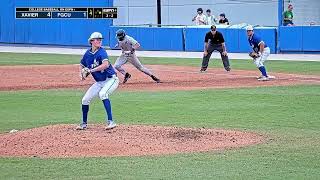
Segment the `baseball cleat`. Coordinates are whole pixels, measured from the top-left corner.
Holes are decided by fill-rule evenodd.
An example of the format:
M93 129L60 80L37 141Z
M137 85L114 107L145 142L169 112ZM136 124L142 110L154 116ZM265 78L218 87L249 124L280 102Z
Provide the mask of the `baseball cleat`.
M275 76L268 75L268 78L271 79L275 79Z
M275 76L268 75L267 77L271 80L271 79L275 79ZM259 77L255 77L258 79L262 78L264 76L257 76Z
M127 82L130 77L131 79L131 74L127 73L126 72L123 82L123 84Z
M105 129L108 130L115 128L117 126L115 122L113 121L108 121L108 124Z
M200 71L200 73L205 73L206 72L206 68L201 68Z
M156 76L152 75L151 74L151 78L157 83L160 83L161 82L160 79L159 80Z
M269 81L271 79L267 78L269 77L263 76L259 78L258 77L258 81Z
M85 130L87 128L87 124L81 123L83 124L81 124L75 128L77 129L75 130Z
M228 72L232 71L230 70L232 69L228 66L229 67L225 67L225 70Z

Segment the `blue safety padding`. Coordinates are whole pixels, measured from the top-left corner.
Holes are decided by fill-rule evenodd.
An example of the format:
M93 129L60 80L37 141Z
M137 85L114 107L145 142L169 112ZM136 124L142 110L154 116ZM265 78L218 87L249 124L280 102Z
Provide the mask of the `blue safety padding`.
M226 28L224 29L218 29L223 35L224 37L227 50L227 52L234 52L232 53L240 52L239 45L239 37L238 39L239 33L239 29L236 29Z
M294 26L290 27L286 26L281 26L279 29L279 47L280 51L301 51L303 50L302 46L303 38L303 27L301 26Z
M320 51L320 26L304 26L302 30L303 35L301 36L303 37L302 48L303 51Z
M183 29L181 28L164 28L156 27L151 29L154 31L153 43L154 45L154 50L158 50L177 51L182 51L184 50L183 45Z
M265 29L259 28L255 28L254 30L254 34L255 32L267 45L270 49L271 54L272 53L276 53L276 29L274 28L269 28Z
M239 48L239 52L243 53L247 53L252 51L252 49L249 44L248 39L247 32L246 34L246 29L239 29L238 32L238 38L239 42L238 40L239 46L238 44Z
M204 47L204 44L205 34L211 30L208 28L189 27L188 27L186 28L185 29L185 50L188 51L203 51Z
M183 51L183 28L173 28L151 27L138 27L118 26L114 26L110 27L110 48L114 48L117 43L116 34L117 29L121 29L125 30L126 34L132 37L137 40L140 44L141 46L141 50L158 50L179 51Z
M139 42L141 47L140 46L140 50L156 50L156 48L155 48L157 44L154 39L156 35L155 36L155 32L153 28L141 27L137 29L137 33L135 37L133 35L126 33L130 36L131 36Z
M10 43L14 43L15 37L15 28L14 24L15 16L15 12L14 10L15 4L13 0L1 0L0 11L0 42Z

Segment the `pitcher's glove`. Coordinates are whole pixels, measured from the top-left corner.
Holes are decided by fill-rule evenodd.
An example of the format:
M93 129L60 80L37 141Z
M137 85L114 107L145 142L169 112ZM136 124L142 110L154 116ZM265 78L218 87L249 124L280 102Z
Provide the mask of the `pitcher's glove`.
M86 78L87 77L88 77L91 72L89 68L85 67L81 69L81 73L80 74L81 80L85 80Z
M249 55L251 57L254 59L258 58L259 57L261 56L257 53L255 52L250 52Z

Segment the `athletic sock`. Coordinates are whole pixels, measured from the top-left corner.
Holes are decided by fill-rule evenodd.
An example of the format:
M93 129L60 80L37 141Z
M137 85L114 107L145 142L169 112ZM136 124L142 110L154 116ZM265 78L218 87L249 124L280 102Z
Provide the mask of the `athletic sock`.
M89 109L89 105L82 105L82 120L84 124L87 124L88 113Z
M264 66L260 66L262 67L259 67L259 69L261 72L263 76L268 77L267 74L266 70Z
M104 101L103 99L103 103L107 114L107 120L112 121L113 119L112 120L112 115L111 104L109 99L105 99Z

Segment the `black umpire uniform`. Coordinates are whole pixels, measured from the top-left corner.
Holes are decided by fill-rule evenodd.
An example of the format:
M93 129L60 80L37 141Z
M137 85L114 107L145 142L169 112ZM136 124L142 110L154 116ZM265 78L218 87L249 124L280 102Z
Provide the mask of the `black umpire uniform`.
M211 26L211 31L207 32L205 38L205 43L204 52L207 52L207 54L204 54L202 64L201 70L199 71L203 72L207 69L210 58L212 54L215 50L219 51L222 59L223 65L226 71L230 71L230 66L228 56L226 51L225 42L222 33L216 31L216 26L214 25Z

